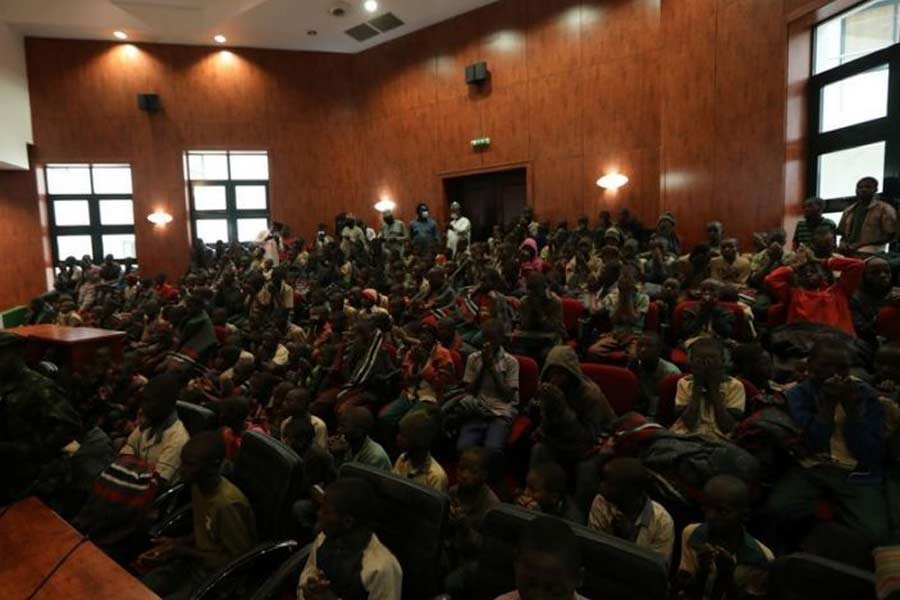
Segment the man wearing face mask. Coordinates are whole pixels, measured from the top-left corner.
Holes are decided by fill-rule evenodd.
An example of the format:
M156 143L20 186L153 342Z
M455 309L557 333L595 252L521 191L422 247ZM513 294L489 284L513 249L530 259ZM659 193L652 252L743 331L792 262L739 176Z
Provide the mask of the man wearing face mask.
M440 243L440 233L436 222L431 218L427 205L421 202L417 207L417 218L410 222L410 235L414 245L421 247Z
M450 215L451 219L447 227L447 248L451 250L453 256L456 257L457 247L460 240L465 240L467 248L471 241L471 223L469 219L461 214L461 207L459 203L453 202L450 206Z
M315 247L319 249L323 248L333 241L333 238L327 234L327 226L323 223L319 223L317 230L317 234L315 240Z

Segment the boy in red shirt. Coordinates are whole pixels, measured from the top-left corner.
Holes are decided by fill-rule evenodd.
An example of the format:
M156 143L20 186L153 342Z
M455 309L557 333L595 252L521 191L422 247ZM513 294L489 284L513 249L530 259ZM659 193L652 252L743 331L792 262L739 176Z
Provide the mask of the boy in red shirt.
M774 297L787 305L787 323L805 321L830 325L851 335L855 334L849 303L849 299L861 281L864 269L864 261L851 258L835 257L820 261L807 247L801 247L795 256L791 266L783 266L771 272L765 279L766 286ZM840 272L840 276L835 282L830 274L835 271Z

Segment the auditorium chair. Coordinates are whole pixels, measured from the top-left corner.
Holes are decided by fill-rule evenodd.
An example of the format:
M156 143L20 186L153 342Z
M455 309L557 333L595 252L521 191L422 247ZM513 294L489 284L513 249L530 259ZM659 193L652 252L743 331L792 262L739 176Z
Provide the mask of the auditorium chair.
M603 392L616 414L620 416L633 410L639 399L640 387L636 375L628 369L622 367L593 363L582 363L581 368L584 375L598 385Z
M442 591L443 575L440 568L443 539L446 533L449 513L449 499L447 495L384 471L358 464L350 463L343 466L340 473L341 478L355 477L368 481L375 490L374 505L376 510L374 517L374 530L379 539L393 552L403 568L403 598L431 598Z
M569 523L580 542L585 578L579 593L586 597L607 600L656 600L667 597L668 578L667 567L662 558L633 544L575 524ZM473 597L477 600L489 600L515 588L514 553L525 524L541 515L512 505L505 504L490 511L485 517L482 528L483 544L479 558Z
M230 479L246 496L253 510L260 542L258 546L213 575L203 586L203 594L194 598L226 598L247 596L232 595L230 590L251 590L264 581L296 550L296 542L284 544L293 534L291 507L298 498L302 476L302 459L291 449L272 437L253 431L243 433L241 449L235 460L233 475ZM172 537L189 533L192 525L191 505L184 507L151 530L151 537Z
M878 334L884 337L890 342L896 342L900 341L900 307L894 306L889 306L881 309L878 316L876 330Z
M200 432L215 430L218 426L218 418L215 412L205 407L192 403L181 401L176 401L176 411L179 418L190 435L193 436Z
M807 554L794 554L781 557L772 563L769 575L769 599L776 600L871 600L876 599L875 586L875 576L871 573L854 568L838 562Z

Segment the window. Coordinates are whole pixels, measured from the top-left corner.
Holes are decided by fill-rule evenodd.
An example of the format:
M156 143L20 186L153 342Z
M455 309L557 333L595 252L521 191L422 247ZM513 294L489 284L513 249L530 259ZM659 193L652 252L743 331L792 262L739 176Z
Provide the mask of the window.
M83 255L89 255L97 262L110 253L118 260L136 259L131 170L130 165L108 164L48 164L45 171L49 214L49 224L54 264L58 265L70 256L80 259Z
M900 46L900 0L870 0L815 27L813 69L809 92L809 152L808 195L826 199L826 212L837 213L853 202L856 182L864 176L876 177L883 189L886 178L896 178L900 173Z
M252 242L269 227L269 180L268 157L266 151L188 151L186 155L186 175L189 182L189 190L193 239L201 239L209 245L218 241L231 242Z

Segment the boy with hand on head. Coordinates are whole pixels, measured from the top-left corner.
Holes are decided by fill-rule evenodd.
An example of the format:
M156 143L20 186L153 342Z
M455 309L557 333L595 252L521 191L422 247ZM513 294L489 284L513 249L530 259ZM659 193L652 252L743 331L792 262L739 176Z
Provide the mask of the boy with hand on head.
M319 523L321 530L298 580L297 600L400 600L402 587L402 568L390 550L382 544L372 530L372 499L375 493L370 484L362 479L348 478L335 481L326 489L323 503L319 512Z
M374 419L370 411L363 407L351 406L340 415L338 421L337 435L328 438L328 449L332 454L338 467L346 463L356 463L391 472L392 466L391 462L383 447L368 436L374 425Z
M679 600L744 599L765 597L769 564L775 557L766 546L748 534L744 526L750 510L750 500L747 485L741 480L729 475L717 475L709 480L704 487L704 522L690 525L684 528L676 596Z
M675 409L678 419L670 430L675 433L686 434L697 434L715 441L721 441L727 439L739 420L743 418L746 402L745 392L742 382L725 374L724 351L719 341L714 338L706 337L697 339L690 348L689 355L692 374L678 381L675 402Z
M647 492L650 483L648 474L641 462L635 458L616 458L606 463L603 468L603 479L600 485L600 493L595 497L589 513L588 525L592 528L634 543L661 556L668 562L671 557L675 537L673 520L664 507L648 497Z
M400 421L397 439L398 445L403 452L398 458L392 470L395 475L406 478L425 486L430 487L444 493L448 490L448 478L443 468L431 455L430 450L438 431L438 426L430 412L425 410L418 410L408 414Z
M494 600L586 600L575 591L582 584L584 573L578 539L572 530L566 523L552 517L537 517L525 526L516 551L515 570L516 590L498 597Z
M526 488L516 499L516 503L526 509L564 519L581 525L585 524L585 518L572 499L568 495L567 490L566 473L560 465L552 461L548 461L532 466L528 473L526 480Z
M229 481L221 476L220 471L225 454L225 445L219 432L201 432L190 439L184 446L181 453L182 476L185 483L191 486L193 523L193 534L185 538L169 538L156 540L156 546L141 556L143 562L162 564L145 575L142 582L155 592L168 598L187 599L213 573L252 548L257 538L255 519L251 506L242 492Z

